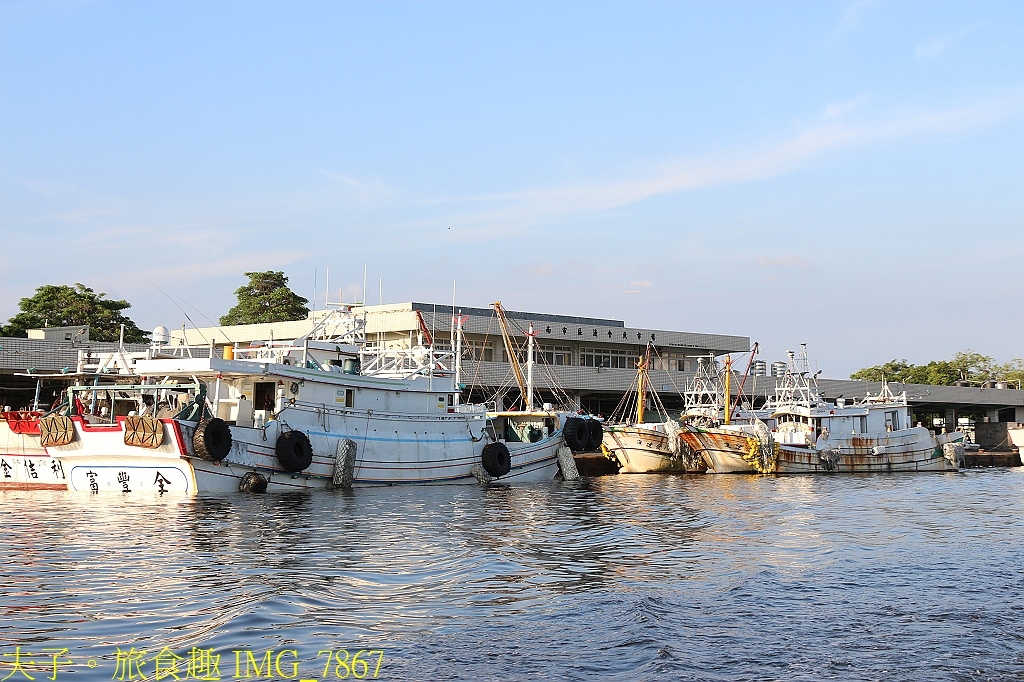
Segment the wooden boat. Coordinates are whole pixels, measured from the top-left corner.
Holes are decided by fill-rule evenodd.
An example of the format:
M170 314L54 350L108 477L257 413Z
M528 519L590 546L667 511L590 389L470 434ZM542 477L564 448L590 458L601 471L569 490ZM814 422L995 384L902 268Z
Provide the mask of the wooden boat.
M640 473L699 472L705 469L703 462L681 438L679 422L669 416L656 392L651 390L648 372L652 347L648 343L647 352L637 361L636 390L626 394L610 420L611 424L606 424L601 446L602 452L618 464L620 473ZM648 400L654 405L659 421L647 421L649 414L647 407Z
M734 397L731 390L732 372L732 356L726 356L724 368L720 376L713 358L698 363L698 370L685 393L687 407L681 417L682 429L680 435L683 440L705 463L709 473L747 473L761 471L770 468L770 446L766 449L763 444L770 442L770 429L763 419L768 419L769 410L756 410L742 401L743 389L759 345L754 344L740 387Z

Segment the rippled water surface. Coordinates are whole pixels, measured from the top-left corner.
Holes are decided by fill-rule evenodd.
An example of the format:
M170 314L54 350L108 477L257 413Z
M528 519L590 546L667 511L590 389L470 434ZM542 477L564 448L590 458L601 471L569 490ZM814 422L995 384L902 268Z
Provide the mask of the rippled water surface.
M574 482L515 487L442 486L278 495L234 495L163 499L32 492L1 493L0 679L12 671L15 648L35 655L35 679L51 678L55 649L66 648L56 679L109 680L117 674L116 649L146 651L141 672L153 679L160 650L187 656L192 648L220 653L220 679L235 679L235 651L297 650L302 680L342 677L335 666L324 676L326 650L384 650L378 679L445 679L954 680L1020 679L1024 675L1023 468L929 475L785 477L707 476L609 476Z

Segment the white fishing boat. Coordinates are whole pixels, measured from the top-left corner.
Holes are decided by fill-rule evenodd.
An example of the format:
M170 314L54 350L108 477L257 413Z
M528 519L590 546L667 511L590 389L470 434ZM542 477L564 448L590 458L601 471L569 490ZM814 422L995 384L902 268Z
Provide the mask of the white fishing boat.
M651 389L649 374L651 347L649 343L646 353L639 359L635 390L627 393L605 427L601 448L605 455L619 464L619 473L639 473L698 472L704 470L703 463L681 439L679 422L670 417L656 392ZM649 414L647 408L648 400L652 403L659 421L647 421Z
M221 357L213 349L155 346L142 356L122 353L102 358L91 375L88 357L80 360L79 375L86 380L68 388L64 405L50 415L22 415L0 422L0 461L11 459L11 478L0 478L0 487L65 487L74 491L177 492L320 488L372 485L542 481L558 474L558 450L565 445L558 427L532 442L506 438L508 432L481 406L460 404L453 354L421 346L410 349L367 348L362 323L348 308L338 308L297 341L256 343L247 348L226 347Z
M805 346L799 356L791 352L789 366L778 389L774 415L778 424L770 444L774 460L765 462L765 469L780 473L954 471L963 465L963 433L957 432L936 435L924 427L912 425L906 393L894 394L884 381L879 393L848 402L840 397L834 405L826 401L819 392L815 374L810 374Z

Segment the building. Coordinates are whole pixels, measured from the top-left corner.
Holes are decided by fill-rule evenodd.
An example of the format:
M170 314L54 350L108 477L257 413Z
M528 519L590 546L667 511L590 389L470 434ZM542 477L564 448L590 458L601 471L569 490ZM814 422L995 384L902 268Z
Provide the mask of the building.
M514 345L523 363L528 332L532 323L535 336L537 362L534 373L537 403L570 404L596 414L610 414L635 381L637 360L650 342L653 347L651 379L669 408L680 408L682 386L695 370L697 362L715 355L749 351L749 337L630 327L620 320L551 314L505 311ZM352 308L355 316L366 318L365 337L366 345L389 348L412 348L432 344L437 350L451 350L453 341L453 317L462 314L464 339L462 382L467 389L466 400L492 402L499 408L515 406L520 400L497 316L492 309L439 305L411 302ZM171 346L177 343L220 346L232 344L246 345L254 341L295 339L308 332L326 313L318 310L303 321L204 328L172 332Z

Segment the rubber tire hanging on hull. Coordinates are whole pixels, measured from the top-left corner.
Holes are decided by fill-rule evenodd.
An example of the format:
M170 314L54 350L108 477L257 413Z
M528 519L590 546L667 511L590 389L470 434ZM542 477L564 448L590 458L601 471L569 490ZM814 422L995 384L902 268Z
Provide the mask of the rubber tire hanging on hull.
M262 493L266 491L268 486L269 481L259 473L250 471L245 474L241 479L239 483L239 491L244 492L249 492Z
M200 421L193 435L193 450L196 456L207 461L218 462L224 459L230 450L232 443L231 431L226 422L219 418L214 417Z
M309 467L312 462L312 449L310 441L307 435L300 431L289 431L280 435L275 446L275 451L279 462L283 469L292 473L298 473Z
M483 449L481 458L481 462L484 468L491 477L498 478L509 473L511 469L511 462L510 453L506 445L502 442L488 443Z
M585 420L577 417L571 417L566 419L563 428L563 436L566 443L571 450L575 452L581 452L586 450L589 438L589 430Z
M601 422L595 419L588 419L583 421L587 424L588 430L587 447L585 448L589 451L595 451L599 450L603 437L603 427Z

